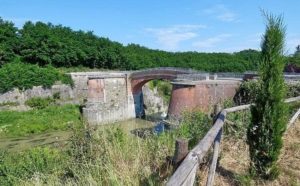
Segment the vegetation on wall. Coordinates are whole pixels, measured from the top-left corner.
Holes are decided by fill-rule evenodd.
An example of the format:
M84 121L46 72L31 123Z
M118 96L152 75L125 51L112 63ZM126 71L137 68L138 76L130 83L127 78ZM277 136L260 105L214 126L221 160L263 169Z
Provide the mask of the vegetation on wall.
M277 163L282 145L282 137L286 127L287 112L287 107L284 102L286 92L284 82L283 74L284 62L283 58L285 35L285 29L282 17L278 17L266 14L267 22L267 26L266 31L263 37L262 46L262 51L260 69L260 78L259 80L260 90L254 100L254 104L251 108L251 122L248 129L247 136L247 140L249 145L249 149L251 162L251 172L256 175L266 179L272 179L277 177L279 173Z
M170 100L171 95L172 87L171 83L169 81L159 80L153 80L149 82L149 88L153 90L155 88L157 88L158 94L163 98L164 102L168 104Z

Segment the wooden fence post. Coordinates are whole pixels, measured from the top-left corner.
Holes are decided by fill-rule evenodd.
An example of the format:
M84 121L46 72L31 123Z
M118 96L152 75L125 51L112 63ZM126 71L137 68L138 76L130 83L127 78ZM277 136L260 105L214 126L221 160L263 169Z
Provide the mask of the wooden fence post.
M188 153L188 141L185 139L176 139L175 148L174 156L173 157L172 162L175 168L178 166L181 161L185 158Z
M214 179L217 163L219 151L220 144L222 132L222 128L221 128L218 133L214 141L213 152L213 156L212 161L210 166L208 175L207 180L206 186L211 186L213 185ZM215 117L216 119L221 110L221 107L218 103L215 107L214 111L215 113Z

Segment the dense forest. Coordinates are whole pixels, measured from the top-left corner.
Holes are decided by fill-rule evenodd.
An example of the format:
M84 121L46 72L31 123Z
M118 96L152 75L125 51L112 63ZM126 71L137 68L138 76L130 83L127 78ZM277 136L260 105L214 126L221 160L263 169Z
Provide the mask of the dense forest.
M229 53L210 53L188 52L169 52L158 50L154 50L134 44L130 44L125 46L117 42L112 41L106 38L96 36L93 32L75 31L68 27L39 22L34 23L29 21L25 23L23 27L19 29L11 22L0 19L0 66L16 60L41 66L51 65L55 67L75 67L80 66L94 68L131 70L164 66L175 67L183 67L212 72L241 72L257 69L260 52L251 49L245 50L231 54ZM291 59L288 60L298 62L297 60Z

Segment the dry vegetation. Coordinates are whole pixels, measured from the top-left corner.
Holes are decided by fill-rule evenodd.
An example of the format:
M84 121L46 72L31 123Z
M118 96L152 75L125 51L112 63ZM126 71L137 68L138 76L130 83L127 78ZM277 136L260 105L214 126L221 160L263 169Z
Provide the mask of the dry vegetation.
M245 138L243 139L236 139L228 136L222 139L221 149L222 147L219 163L215 177L215 185L220 186L245 185L255 185L278 186L296 186L300 185L300 121L298 121L284 134L284 146L279 160L279 164L281 171L279 178L273 181L268 181L258 180L251 178L248 172L249 166L249 153ZM199 174L200 181L199 185L205 185L208 168L208 162L204 167L203 165Z

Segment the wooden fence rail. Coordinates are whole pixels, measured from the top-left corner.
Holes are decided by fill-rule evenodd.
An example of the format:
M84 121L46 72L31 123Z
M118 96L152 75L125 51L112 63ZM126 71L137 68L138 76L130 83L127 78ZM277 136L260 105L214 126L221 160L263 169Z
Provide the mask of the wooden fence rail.
M215 172L216 166L216 161L217 161L220 142L221 140L222 128L225 122L226 114L229 113L243 110L251 108L251 104L247 105L243 105L225 109L220 112L215 120L214 124L201 141L191 150L178 168L168 181L166 185L169 186L188 186L193 185L199 165L202 160L214 142L214 151L212 163L210 167L209 173L207 181L207 185L209 186L213 185L213 180ZM292 125L300 114L300 108L294 115L290 121L288 127ZM295 101L300 101L300 96L291 98L285 100L286 103L297 102Z

